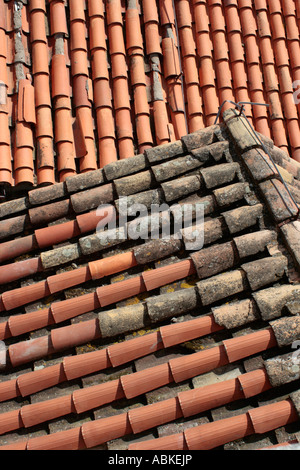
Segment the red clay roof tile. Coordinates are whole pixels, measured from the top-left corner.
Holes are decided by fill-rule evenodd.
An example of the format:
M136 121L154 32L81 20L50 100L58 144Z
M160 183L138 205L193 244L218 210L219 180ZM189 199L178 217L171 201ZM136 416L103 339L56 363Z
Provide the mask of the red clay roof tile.
M160 327L160 332L164 346L165 348L178 344L178 339L182 342L191 340L195 334L200 337L216 331L222 330L222 327L215 323L213 315L205 315L204 317L186 322L173 325L168 325Z
M248 411L253 427L255 433L261 434L296 421L300 418L299 417L293 404L292 400L289 399L268 405L263 406Z
M21 419L19 410L12 410L14 411L9 411L5 413L2 413L2 415L0 427L0 434L2 434L21 428L19 427L23 427L22 423L22 419Z
M251 420L248 414L244 414L237 416L205 424L201 426L189 428L183 433L189 450L208 450L219 446L227 442L233 441L249 435L253 433L253 428Z
M103 307L111 304L140 294L146 291L146 288L142 276L138 276L124 281L119 285L116 283L98 288L96 290L100 306Z
M22 305L46 296L51 294L45 281L40 282L11 291L4 292L2 295L2 300L6 310L10 310L16 308L21 304Z
M60 224L54 225L40 229L35 230L35 237L39 248L44 248L52 245L57 244L66 240L71 239L77 236L81 233L78 225L76 220L71 221Z
M32 438L27 441L27 450L42 450L46 449L53 450L64 450L62 449L71 450L78 450L86 448L82 438L81 432L80 428L76 428L54 434L50 436L43 436Z
M38 247L34 235L28 235L20 239L14 240L9 241L2 244L1 245L3 249L0 254L0 258L1 262L14 258L20 255L31 251Z
M246 399L264 392L271 388L271 384L270 383L267 375L265 369L258 369L253 371L246 374L241 374L238 378L239 383Z
M13 380L4 381L0 383L0 398L1 402L4 401L9 400L20 395L20 391L17 384L17 379L11 379Z
M106 348L101 350L91 352L76 356L65 357L63 361L63 369L67 380L72 380L79 377L96 372L100 370L108 368L112 366L108 353L108 349Z
M116 438L121 437L132 432L131 426L128 417L126 413L114 416L113 416L99 420L94 422L84 423L81 428L82 435L87 448L91 448L103 443Z
M183 414L177 397L175 398L171 398L162 402L155 403L151 405L147 406L143 406L135 409L129 410L128 417L133 433L136 434L155 427L159 426L167 422L171 422L178 419L182 418Z
M72 271L65 272L55 275L47 277L47 285L51 294L55 293L73 286L79 284L81 284L91 279L89 271L87 267L84 267L76 269Z
M50 4L50 19L51 31L51 35L59 34L63 34L68 35L68 31L67 27L65 9L65 5L63 1L57 0L59 1L51 1Z
M48 326L54 323L53 317L49 308L45 308L37 311L19 315L14 315L10 317L7 323L12 336L16 336Z
M71 413L73 411L72 400L72 395L66 395L68 396L58 397L47 401L45 407L45 402L41 402L35 403L28 405L23 406L20 411L20 417L22 421L25 428L30 427L35 425L61 416L67 414Z
M169 363L164 363L166 364L159 365L152 368L153 375L150 375L147 369L137 372L133 374L127 375L122 376L120 380L124 391L125 396L127 399L135 397L139 395L150 391L168 384L173 381L172 375Z
M226 353L224 345L217 347L199 352L192 355L184 356L183 358L173 359L170 360L169 363L173 377L175 382L180 382L196 375L199 375L214 369L222 366L228 363L228 359Z
M14 381L8 381L7 384L11 382L11 390L10 395L14 390L15 395L13 396L17 396L20 394L23 396L27 396L38 392L44 389L52 387L66 380L66 376L64 372L63 364L59 363L51 366L46 367L42 369L31 372L26 373L19 375L16 381L16 390L13 389Z
M9 322L5 321L0 323L0 339L3 340L4 340L11 337L11 333L9 328L8 323Z
M199 414L209 409L213 409L230 402L245 398L244 395L237 378L209 385L192 390L179 393L178 397L181 409L184 417L188 417L194 415Z
M188 449L183 431L181 433L169 435L158 439L149 440L144 442L142 441L135 443L129 444L128 450L169 450L173 450L171 451L178 450L183 451Z
M46 355L53 353L54 351L53 347L51 343L50 336L43 336L39 338L32 339L23 343L16 343L11 346L9 351L9 355L11 363L14 367L23 363L24 359L26 362L31 360L35 360L36 358L40 358Z
M77 413L81 413L90 409L95 408L119 399L124 398L124 392L121 384L120 379L116 379L92 387L88 387L83 389L75 390L73 394L73 400L75 408Z
M261 351L271 347L276 346L276 340L273 332L271 328L266 328L268 329L261 330L246 337L243 337L226 340L224 342L225 349L228 356L230 362L236 362L239 358L244 357L245 350L249 353L254 354Z
M164 347L160 336L160 332L155 332L139 338L135 338L132 340L117 344L112 344L114 345L108 347L107 353L109 357L111 363L114 368L129 361L141 357L159 350Z
M100 332L98 322L97 320L90 320L71 325L66 327L55 329L51 331L51 342L55 351L59 351L62 350L91 341L100 337Z
M91 276L93 280L97 279L126 270L137 265L137 263L133 252L128 252L121 254L117 255L89 263L88 265Z
M51 307L51 311L54 319L56 323L58 323L65 320L82 314L91 311L95 308L99 308L100 305L97 299L96 293L92 293L90 294L86 294L77 298L73 299L69 299L62 301L52 303ZM73 327L77 328L74 324ZM56 335L57 333L53 333Z

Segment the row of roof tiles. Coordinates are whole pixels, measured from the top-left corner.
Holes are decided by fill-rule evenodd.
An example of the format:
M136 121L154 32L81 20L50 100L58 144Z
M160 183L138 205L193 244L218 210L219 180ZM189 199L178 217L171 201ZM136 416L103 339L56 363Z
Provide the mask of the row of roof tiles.
M235 245L224 244L217 248L206 249L192 255L192 259L188 259L168 266L144 272L140 275L118 283L99 287L95 291L76 298L53 303L49 308L20 315L13 315L5 322L1 322L0 337L3 339L22 334L54 323L58 323L82 314L114 303L157 288L187 277L198 271L198 278L203 279L239 265L237 259L229 253L237 248L240 254L240 260L265 250L274 240L273 233L266 231L235 238ZM10 310L31 302L80 283L84 283L87 279L85 268L79 268L76 276L63 276L65 282L61 281L62 276L58 275L57 281L53 275L53 282L43 282L4 293L2 297L3 310ZM287 261L282 255L242 264L242 270L232 272L232 285L235 278L234 289L243 290L243 276L247 277L250 286L255 290L271 283L277 278L282 277L286 269ZM120 255L126 262L123 268L127 269L136 264L132 262L134 256L130 254ZM120 266L107 262L106 267L107 276L121 270ZM200 268L201 264L210 259L215 260L215 264L206 272ZM231 260L225 261L224 256L217 260L223 249ZM270 274L261 279L262 272L268 268ZM255 280L254 273L261 275ZM180 305L180 295L176 304ZM192 303L189 309L196 306ZM145 246L146 251L149 246ZM213 255L213 251L218 254ZM188 295L192 295L190 290Z
M180 382L194 376L241 358L274 346L277 340L270 329L222 342L225 346L220 346L185 357L171 360L167 363L129 375L123 376L117 380L75 391L73 394L23 407L14 411L2 414L1 434L24 426L29 427L69 413L80 413L124 397L131 398L171 382ZM278 385L278 375L284 381L291 365L290 354L278 361L276 357L270 360L271 364L266 370L261 369L239 376L235 379L180 393L177 397L155 404L132 410L128 413L88 423L70 432L70 442L65 441L66 432L22 442L26 448L62 449L78 449L78 442L74 434L81 433L84 437L84 447L92 447L127 434L140 432L184 416L185 418L239 399L252 397ZM255 418L257 426L251 427L251 432L262 433L299 419L297 396L294 405L293 396L287 408L277 414L277 410L283 402L269 405L271 413L264 407L251 410L251 419ZM202 428L192 428L193 432L206 438L206 446L198 442L192 449L210 449L244 436L236 426L235 419L230 418L234 421L233 435L223 434L223 422L218 421L205 427L205 433L201 434ZM126 361L119 344L108 348L108 357L103 350L89 355L98 356L98 367L111 365L115 366ZM148 336L127 342L127 346L143 342L142 350L138 350L138 355L145 354L150 350L159 348L165 340L165 329L170 330L170 326L161 328L160 341L155 333ZM180 447L173 447L176 439L173 435L168 438L134 444L129 449L183 449ZM26 388L26 375L16 380L17 389L23 395L32 392L33 382ZM208 330L203 319L193 320L198 333L204 334L214 329L212 323ZM211 428L222 433L216 440L207 432ZM187 369L185 365L188 360L192 367ZM120 423L128 422L125 428ZM297 380L294 376L287 381ZM177 337L177 341L182 341L182 337ZM130 348L131 352L131 360L134 349ZM92 361L95 368L95 356ZM85 374L91 371L84 370ZM199 329L201 322L203 326Z
M298 334L299 327L297 318L289 317L280 318L284 311L284 305L290 301L290 311L293 312L293 306L299 297L299 288L282 284L279 288L273 287L259 291L252 296L260 308L260 315L255 307L253 300L249 299L213 308L211 314L176 324L172 324L160 327L158 331L148 335L112 345L105 349L72 357L67 357L59 364L27 374L20 375L15 379L1 382L1 402L20 395L26 396L59 383L93 373L104 368L116 367L163 348L167 348L226 328L230 329L250 323L261 315L264 321L271 321L271 327L253 334L225 342L216 348L179 358L175 381L181 381L204 372L207 367L216 368L229 362L235 362L242 358L273 347L277 344L281 347L291 344ZM95 326L95 321L90 321L63 328L50 338L41 337L30 341L17 343L9 347L11 362L13 366L36 359L39 355L46 356L47 352L67 348L81 342L83 334L87 335ZM127 307L116 310L100 312L99 319L98 336L111 337L132 329L138 329L146 325L137 324L136 316L141 316L145 306L137 305L133 307ZM154 323L162 319L157 317L157 305L162 305L165 311L164 318L188 313L196 305L188 305L187 298L192 296L193 292L178 292L167 294L152 298L148 301L147 307ZM133 375L133 383L136 377L144 377L139 383L150 387L154 377L145 372L145 374ZM69 332L68 345L63 339L63 333ZM91 335L83 339L84 343L95 339ZM205 282L198 283L198 290L203 289ZM283 337L282 330L292 327ZM223 279L219 275L215 280L215 284ZM31 347L40 349L37 354ZM214 284L214 278L208 282ZM173 308L178 302L178 309ZM115 317L120 317L119 324ZM108 384L100 386L105 389ZM91 326L88 332L86 326ZM146 379L151 381L147 384Z
M12 1L5 3L1 1L3 16L1 26L2 45L0 70L2 83L0 116L1 140L1 182L8 184L30 183L51 184L56 180L63 181L70 175L95 169L116 160L129 157L150 147L172 141L215 122L219 106L227 100L239 102L250 101L270 105L270 109L260 106L246 105L246 114L257 130L274 139L276 145L285 150L290 149L294 158L299 161L300 137L297 97L299 74L299 7L294 0L287 2L248 1L236 0L225 6L219 0L199 1L180 0L174 5L172 1L128 1L126 6L119 0L104 2L70 0L67 6L62 0L51 1L49 7L43 2L22 3Z

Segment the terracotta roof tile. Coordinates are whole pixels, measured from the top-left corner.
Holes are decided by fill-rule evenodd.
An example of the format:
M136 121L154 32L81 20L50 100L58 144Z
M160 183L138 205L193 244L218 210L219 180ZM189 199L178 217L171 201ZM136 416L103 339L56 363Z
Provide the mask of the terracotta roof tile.
M110 367L112 366L108 353L108 348L77 356L65 357L63 361L63 370L65 374L66 379L69 380L91 373Z
M93 387L88 387L74 392L73 397L74 405L77 413L80 413L92 408L98 407L111 402L111 400L116 400L124 397L124 392L119 379L117 379L104 383L102 383Z
M85 444L89 448L94 447L100 444L109 440L115 439L131 433L131 426L127 414L122 415L118 415L106 418L103 420L94 422L86 423L82 426L81 430Z
M254 410L249 410L249 415L251 419L255 433L262 433L297 420L298 416L296 411L291 400L284 400L284 401L277 403L260 407Z

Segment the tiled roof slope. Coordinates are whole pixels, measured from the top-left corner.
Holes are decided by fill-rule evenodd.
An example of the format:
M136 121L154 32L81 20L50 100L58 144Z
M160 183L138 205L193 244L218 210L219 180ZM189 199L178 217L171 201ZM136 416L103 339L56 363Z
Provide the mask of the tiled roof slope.
M0 0L0 185L8 190L11 185L21 188L64 181L68 176L101 168L108 163L130 157L154 146L178 140L184 135L214 124L220 104L226 101L267 103L270 108L246 105L246 114L257 130L275 141L276 146L289 152L295 160L300 161L299 98L300 60L299 32L300 9L298 0L205 0L86 0L32 0Z
M132 158L112 163L99 170L71 177L59 184L30 191L27 196L0 204L1 243L0 247L1 313L0 334L2 372L0 378L0 449L185 449L253 449L300 440L299 368L292 342L300 339L299 164L290 158L269 139L253 132L247 120L231 108L223 114L224 123L184 136L172 143L149 149ZM181 239L136 240L131 231L139 219L142 230L148 230L151 218L150 207L154 204L194 203L194 218L197 203L204 203L204 248L196 250L189 247L191 228L185 228ZM112 229L103 229L115 209L121 218L121 198L128 195L128 234L120 226L114 240L109 236ZM134 203L144 203L149 211L142 220L129 210ZM100 204L108 204L105 215L95 211ZM165 228L166 220L161 214L158 225ZM180 213L173 206L172 219Z

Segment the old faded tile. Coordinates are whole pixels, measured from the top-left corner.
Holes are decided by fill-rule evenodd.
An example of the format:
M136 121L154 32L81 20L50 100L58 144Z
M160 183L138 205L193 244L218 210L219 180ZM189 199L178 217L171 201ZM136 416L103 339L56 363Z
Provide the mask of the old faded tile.
M230 152L230 146L228 141L224 139L224 141L217 142L212 144L208 147L209 149L210 154L216 163L220 161L226 156L226 160ZM192 154L197 155L197 152L201 149L194 149L196 150L192 150Z
M278 180L273 179L271 180L265 181L259 184L259 186L266 200L266 202L276 222L281 222L292 217L296 216L298 213L298 209L295 205L287 191L282 182Z
M300 298L300 286L294 285L284 285L277 287L272 287L253 293L253 297L258 305L262 318L267 321L279 317L283 314L288 302L292 302Z
M178 141L159 146L148 149L145 150L145 155L149 162L152 163L157 163L180 155L184 152L184 148L182 143L179 139Z
M277 239L277 235L275 231L264 230L262 231L256 232L248 234L238 237L234 238L234 242L236 246L240 258L245 258L249 256L252 256L264 251L268 245L275 243Z
M286 317L270 322L272 328L276 338L279 347L290 345L295 341L299 340L300 332L300 317L296 316L294 317Z
M242 155L243 160L250 173L256 182L260 182L266 179L271 177L278 176L278 172L275 166L269 157L262 149L256 148L257 149L252 149L246 152Z
M114 183L117 193L119 197L123 196L127 196L147 190L153 187L155 183L155 179L151 170L146 171L142 172L115 180Z
M103 173L103 169L98 169L100 170L96 170L78 175L72 176L67 178L65 184L68 193L73 193L96 186L100 185L104 182Z
M296 392L291 393L290 397L298 413L299 417L300 417L300 391L296 391Z
M105 185L97 187L76 193L71 195L70 199L73 210L77 213L79 213L96 208L102 204L108 204L114 200L114 191L113 184L110 183Z
M24 211L30 207L30 205L28 197L24 197L20 198L5 202L0 203L0 218L2 218L13 215L14 214L19 212Z
M83 255L88 255L105 249L119 244L127 239L124 227L120 227L119 229L113 229L105 231L101 231L89 236L83 237L79 239L79 243L81 251Z
M233 182L238 175L240 170L239 163L225 163L221 164L199 170L204 180L206 187L209 189L229 183Z
M167 202L173 201L184 197L190 194L198 191L201 187L201 180L200 176L194 175L173 180L169 182L164 182L161 186L164 192L164 195Z
M283 256L276 256L274 257L266 258L252 262L244 264L241 267L246 273L248 281L252 290L256 290L262 287L272 283L276 282L281 279L284 275L287 269L287 258Z
M52 222L67 216L71 208L70 199L63 199L63 200L55 202L41 206L34 207L29 209L28 214L32 225L40 225Z
M199 168L204 165L209 158L209 152L207 149L206 156L206 160L202 154L201 159L197 156L189 155L182 157L157 165L152 168L155 178L157 182L162 182L170 179L185 173Z
M216 204L213 196L211 195L204 196L202 197L196 193L178 201L178 204L181 206L186 205L184 204L192 205L193 211L193 218L195 217L196 213L196 207L200 205L203 205L204 213L205 216L211 214L213 214L216 210Z
M197 283L197 288L200 295L201 301L203 305L208 305L231 296L239 293L243 291L246 287L245 281L242 270L236 270L223 273L201 281Z
M264 359L263 355L259 354L258 355L248 358L243 361L243 363L245 370L246 373L251 372L258 369L263 367L264 365Z
M247 190L248 184L246 183L237 183L230 185L214 190L213 193L217 201L217 203L220 207L229 206L234 203L235 203L244 199Z
M156 322L164 320L190 311L195 309L198 305L198 300L196 292L194 288L190 288L188 289L183 289L170 293L152 297L146 300L148 314L152 322Z
M56 199L62 198L67 196L67 191L65 183L57 183L57 184L36 189L29 192L28 198L31 205L40 205Z
M76 244L71 244L45 252L41 253L41 262L44 269L48 269L52 267L72 261L79 258L81 254L79 243L74 243Z
M182 246L182 242L181 240L170 237L170 239L164 239L152 240L142 245L138 246L134 248L134 254L136 261L140 264L146 264L153 261L164 258L168 256L181 250Z
M197 272L199 278L201 279L209 277L231 268L235 265L236 262L235 257L233 245L230 241L228 243L217 245L207 248L201 250L201 251L191 254L191 257L195 265Z
M212 144L215 141L216 137L215 132L218 131L219 127L217 124L216 126L212 126L206 129L203 129L196 132L183 137L182 136L182 141L188 152L195 149Z
M21 233L30 227L30 220L28 214L23 214L25 215L20 215L12 218L8 218L1 220L0 221L0 240L4 238L10 237L10 236Z
M245 325L254 321L261 318L260 317L258 310L254 302L250 299L246 299L238 302L235 302L212 308L212 310L216 323L228 329L233 329Z
M252 148L261 147L261 143L254 133L246 119L239 115L238 111L233 109L229 109L223 113L223 118L229 131L231 136L241 152L243 153L245 151Z
M132 157L132 158L120 160L119 161L110 163L104 166L103 171L107 180L110 181L146 170L149 166L146 156L144 154L140 154Z
M286 242L295 262L299 270L300 268L300 223L299 221L295 221L288 224L284 225L280 228L280 230Z
M223 212L222 215L224 218L229 230L231 234L234 234L252 226L256 225L263 215L263 204L257 204L253 206L245 206L234 209L230 211Z
M295 359L293 353L290 353L282 355L266 360L264 363L270 382L273 387L277 387L298 380L300 377L300 369L299 365L295 364Z
M110 310L108 311L98 313L99 324L102 338L108 337L112 337L126 332L133 331L143 328L149 324L149 319L147 314L147 310L145 305L140 303L125 307Z
M121 198L114 201L117 210L120 215L125 216L136 216L139 212L141 208L140 204L144 206L143 209L146 207L149 212L152 205L161 205L163 202L163 191L160 189L152 189L154 190L143 191L143 192L128 196L126 199Z

